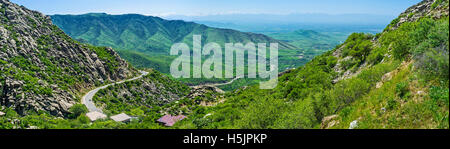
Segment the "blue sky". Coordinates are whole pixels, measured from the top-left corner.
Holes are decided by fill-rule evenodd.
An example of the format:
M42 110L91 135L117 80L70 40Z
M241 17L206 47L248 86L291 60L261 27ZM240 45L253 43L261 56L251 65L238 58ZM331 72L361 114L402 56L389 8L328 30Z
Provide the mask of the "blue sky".
M407 8L419 2L421 0L10 0L13 2L23 5L28 8L42 12L49 15L56 14L81 14L93 12L105 12L111 14L120 14L133 13L158 16L177 15L188 15L193 16L215 14L278 14L301 13L314 13L337 14L365 14L388 15L392 15L396 16L402 12Z

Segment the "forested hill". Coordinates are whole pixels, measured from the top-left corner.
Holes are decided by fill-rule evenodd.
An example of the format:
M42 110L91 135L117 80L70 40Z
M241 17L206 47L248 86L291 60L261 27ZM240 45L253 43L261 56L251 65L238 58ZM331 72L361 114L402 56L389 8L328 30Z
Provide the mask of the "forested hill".
M229 43L235 43L239 42L244 43L250 42L259 43L279 43L281 49L295 49L295 47L283 42L271 38L261 34L248 33L227 29L212 28L207 26L191 22L187 22L179 20L165 20L158 17L140 15L136 14L114 15L110 15L103 13L92 13L81 15L55 15L51 16L54 23L75 39L80 39L95 45L108 46L124 50L133 50L145 53L159 53L168 54L171 46L175 43L184 42L192 46L192 39L194 34L202 35L202 45L213 41L220 44Z
M354 33L345 42L333 50L315 58L304 66L286 73L280 77L278 87L272 90L260 90L258 86L242 88L227 96L225 103L203 111L191 117L191 121L187 120L179 127L192 126L196 128L229 128L262 129L270 128L281 129L298 129L319 128L328 129L333 128L350 129L425 128L449 128L449 0L425 0L408 9L396 19L381 33L375 35L360 33ZM210 115L205 118L206 113Z
M229 29L213 28L200 24L178 20L167 20L157 17L134 14L115 15L111 15L103 13L92 13L82 15L55 15L51 16L53 22L68 34L75 39L95 45L102 46L109 46L121 51L119 53L125 59L129 61L134 65L149 68L154 68L165 73L168 73L167 69L170 63L174 58L169 55L170 49L173 44L182 42L188 44L192 50L193 35L202 35L202 45L212 42L218 43L223 49L225 43L245 43L249 42L258 43L279 43L279 50L295 51L299 49L285 42L279 41L262 34L248 33ZM297 55L290 56L295 59Z

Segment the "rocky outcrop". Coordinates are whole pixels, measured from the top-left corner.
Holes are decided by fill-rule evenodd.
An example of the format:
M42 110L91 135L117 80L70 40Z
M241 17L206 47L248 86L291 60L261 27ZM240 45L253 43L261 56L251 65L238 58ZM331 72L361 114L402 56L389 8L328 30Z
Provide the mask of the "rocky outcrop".
M423 0L423 1L409 8L404 12L402 13L398 19L396 19L397 22L391 26L393 30L394 29L398 28L400 25L406 22L413 22L419 19L419 18L426 17L426 16L438 19L442 17L447 16L449 15L449 11L448 0Z
M423 0L423 1L409 8L404 12L400 14L400 16L391 23L383 33L385 33L391 30L395 30L401 25L406 22L412 22L416 21L421 18L425 17L429 17L437 19L448 16L449 12L449 0ZM342 80L348 79L358 75L363 70L372 66L366 60L353 70L347 69L342 68L342 63L354 59L354 57L350 56L343 57L343 53L344 49L347 46L345 42L338 48L334 50L332 55L338 59L337 63L333 69L338 75L334 79L332 82L334 84ZM379 45L381 43L376 36L370 41L375 45ZM392 57L388 53L383 57L388 58ZM381 87L382 82L377 83L377 88ZM381 63L385 60L383 59Z
M338 119L340 117L337 115L330 115L332 116L328 116L324 118L323 119L321 125L321 129L328 129L340 123Z
M216 97L220 94L226 93L224 91L219 88L214 86L203 85L201 86L194 86L190 88L192 88L191 91L187 97L187 98L191 99L202 98L209 98L216 99ZM207 97L204 95L209 94L211 95L211 97Z
M118 81L133 76L136 71L129 67L127 62L123 60L110 48L105 48L95 47L79 43L73 40L57 27L53 25L50 18L38 12L30 10L6 0L0 0L0 104L15 109L19 114L24 115L31 111L46 111L53 115L63 117L68 113L68 109L80 99L77 96L80 90L92 87L108 81Z

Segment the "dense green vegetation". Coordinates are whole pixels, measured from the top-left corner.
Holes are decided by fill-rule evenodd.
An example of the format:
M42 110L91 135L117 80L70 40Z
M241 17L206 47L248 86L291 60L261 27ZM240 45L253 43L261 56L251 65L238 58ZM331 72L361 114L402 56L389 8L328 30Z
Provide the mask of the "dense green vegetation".
M203 25L190 22L165 20L157 17L130 14L126 15L95 14L75 15L56 15L52 16L52 21L73 38L77 40L99 46L109 46L118 49L120 56L125 59L138 68L152 68L166 74L170 74L170 64L177 56L169 56L169 50L174 43L186 43L192 50L193 46L193 35L202 35L202 46L212 42L218 43L224 49L226 43L241 43L245 44L249 42L258 43L279 43L279 67L281 72L288 68L295 68L308 62L312 57L305 59L300 58L302 52L296 47L282 41L277 40L261 34L246 33L228 29L213 28ZM186 84L201 84L213 82L225 82L231 79L178 79ZM247 85L255 83L254 79L245 79L236 84L223 87L236 90L235 86Z
M322 120L326 116L337 114L339 123L331 128L348 128L351 121L358 120L358 128L449 128L448 117L448 87L449 83L448 70L448 51L449 47L448 36L448 17L437 20L422 18L416 22L404 23L398 29L385 32L379 35L379 44L371 44L372 35L360 34L354 34L343 44L336 49L343 47L342 56L351 56L358 61L355 65L369 62L373 65L364 69L355 77L332 84L331 80L338 75L332 69L336 64L337 59L332 56L332 51L316 58L306 65L281 77L279 87L273 90L260 90L255 86L233 94L228 94L226 103L205 110L202 114L212 113L209 117L200 120L209 122L198 125L195 121L202 116L195 116L179 125L180 127L189 126L196 128L248 128L252 129L273 128L319 128ZM392 80L381 80L389 71L392 76ZM374 61L372 57L377 57L382 54L381 60ZM384 82L380 89L376 87L380 82ZM386 56L384 54L394 55L392 57ZM406 36L411 38L401 38Z
M383 32L376 35L361 33L354 33L343 43L339 45L333 50L316 57L306 64L281 76L277 88L270 90L261 90L258 85L237 89L222 96L209 92L191 99L182 96L188 94L188 88L183 84L176 82L156 71L152 72L141 81L133 81L110 87L99 92L94 99L109 115L124 112L130 115L139 117L139 121L134 121L128 124L114 122L110 120L103 120L90 123L85 115L86 109L83 105L76 105L70 109L71 119L59 119L41 111L21 117L12 109L1 107L1 111L5 112L5 116L0 117L0 128L27 128L34 126L41 128L128 128L150 129L166 128L154 121L164 114L183 114L189 117L170 128L191 129L307 129L315 128L344 129L349 128L349 124L355 122L357 129L402 129L406 128L449 129L449 16L438 18L425 16L413 22L405 22L394 28L399 22L400 18L394 20ZM16 66L30 71L34 69L26 58L13 58ZM155 100L155 96L170 96L169 92L180 95L176 100L166 102ZM448 8L448 1L437 0L431 7L435 9L444 6ZM323 119L329 116L335 116L333 125L323 125ZM216 103L211 105L201 104L206 102ZM0 61L0 66L9 63ZM104 56L104 60L109 60L108 56ZM34 82L31 76L28 82ZM0 86L4 83L0 77ZM155 85L155 90L148 83Z
M290 32L284 33L286 32L276 33L267 33L267 35L273 38L286 42L302 49L302 54L298 55L302 57L300 60L304 59L305 60L304 64L308 62L316 56L320 55L332 49L337 45L341 44L348 37L349 33L339 32L320 32L312 30L295 30L297 31Z
M332 55L336 50L342 47L350 53L360 53L361 48L352 48L346 45L363 45L369 35L361 34L352 34L353 39L348 40L336 49L317 57L304 66L282 76L278 87L273 90L261 90L256 86L238 90L232 93L227 93L225 103L210 107L199 106L194 100L184 99L161 107L156 105L152 108L133 106L124 109L129 114L140 116L140 121L128 124L116 123L109 120L95 122L90 125L86 123L82 115L75 119L62 120L53 118L44 113L19 118L24 122L18 125L23 128L34 126L41 128L165 128L154 122L160 115L161 110L170 107L190 106L181 113L188 115L189 118L178 123L172 128L248 128L252 129L271 128L286 128L290 129L307 128L319 128L322 120L325 116L337 114L339 123L331 128L348 128L350 121L359 120L358 128L448 128L449 103L448 74L442 72L448 71L448 45L448 18L437 20L424 18L416 22L403 24L398 30L384 32L380 37L379 44L372 44L370 52L361 55L355 54L353 59L359 59L378 54L379 50L388 51L387 48L404 41L392 40L396 35L410 34L412 35L427 29L422 36L418 36L407 39L403 38L396 38L411 41L417 40L421 42L410 42L411 46L405 49L409 54L404 57L383 57L383 61L373 62L372 66L362 70L356 77L340 81L335 84L331 83L333 78L339 75L332 70L342 57L337 58ZM405 51L394 50L385 53L393 55L404 53ZM15 117L14 111L6 109L6 117ZM389 80L381 79L389 73L393 78ZM1 126L5 128L17 126L9 123ZM427 51L435 53L433 55L424 56ZM384 82L380 88L374 87L381 82ZM117 105L125 105L119 101ZM419 67L425 64L429 67ZM425 51L421 45L425 45ZM41 122L46 119L46 123Z
M192 47L192 39L194 34L202 35L202 45L211 42L215 42L224 45L224 43L250 42L259 43L280 43L280 49L291 49L296 48L287 44L270 38L260 34L246 33L225 29L211 28L203 25L190 22L165 20L155 17L131 14L125 15L113 15L92 13L83 15L56 15L52 16L53 22L75 39L81 39L95 45L110 46L114 48L141 52L148 55L161 54L168 54L171 46L175 43L184 42L188 44Z
M165 56L161 55L155 56L148 56L142 53L131 51L121 50L117 50L117 51L121 58L125 59L131 64L135 67L140 69L149 68L155 69L167 74L170 72L170 60L175 58L172 56Z
M124 112L131 115L141 116L143 114L150 114L159 113L158 107L166 105L174 100L178 100L185 96L189 93L189 87L179 82L175 81L160 73L156 71L150 71L150 73L141 79L133 81L126 82L122 84L111 86L105 89L101 90L94 96L94 100L99 107L103 107L105 113L110 115L115 114L119 114Z

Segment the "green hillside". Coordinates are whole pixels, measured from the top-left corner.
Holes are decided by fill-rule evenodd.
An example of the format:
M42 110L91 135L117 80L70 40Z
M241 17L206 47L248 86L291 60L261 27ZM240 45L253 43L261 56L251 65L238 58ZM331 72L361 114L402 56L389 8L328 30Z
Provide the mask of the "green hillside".
M0 119L0 128L26 128L32 125L42 129L63 128L100 129L211 129L449 129L449 0L425 0L409 8L387 26L383 32L375 35L364 33L353 33L345 41L332 50L316 57L303 66L280 75L278 86L271 90L261 90L259 85L244 87L223 94L213 89L193 88L189 94L187 86L176 82L155 71L138 81L134 81L100 90L95 102L113 115L123 111L139 119L129 123L119 123L109 119L91 122L82 114L76 119L60 119L45 113L30 114L22 117L10 108L0 108L5 114ZM188 117L171 127L166 127L155 121L165 114L182 114ZM152 57L139 57L140 53L128 53L129 56L141 62ZM164 105L157 101L143 99L169 99L176 96L180 97ZM10 119L17 119L21 123L10 123ZM26 62L18 61L15 65L27 64ZM100 50L94 53L105 53Z
M345 42L333 50L315 58L304 66L281 76L278 87L272 90L261 90L256 86L241 89L226 95L226 102L217 106L207 108L190 116L190 119L176 125L181 128L189 128L226 129L230 128L253 129L308 129L312 128L333 129L354 129L449 129L449 123L449 34L448 1L430 1L426 0L410 8L391 23L384 32L376 35L357 33L352 34Z
M118 15L110 15L102 13L92 13L83 15L57 15L51 16L54 23L74 39L95 45L102 46L110 46L117 50L122 57L138 68L153 68L166 74L170 74L170 64L177 56L169 56L170 49L173 44L182 42L188 44L192 51L193 35L202 35L202 46L210 42L218 43L224 49L226 43L246 43L250 42L257 43L279 43L279 65L280 71L290 68L294 68L303 65L311 59L301 59L302 51L296 47L282 41L277 40L262 34L250 33L227 29L214 28L192 22L165 20L158 17L146 16L134 14ZM231 79L205 79L178 79L186 84L200 84L214 82L225 82ZM231 90L241 86L257 83L254 79L243 79L231 85L224 86L224 89Z
M333 33L319 32L311 30L297 30L297 31L285 33L271 33L267 35L270 36L270 37L287 42L297 47L301 47L306 49L309 50L315 49L326 50L332 49L337 45L343 42L348 36L346 33Z
M134 14L120 15L111 15L100 13L94 13L82 15L57 15L51 16L53 22L73 38L78 40L87 42L96 45L105 46L109 46L117 49L129 51L136 51L150 56L159 55L169 55L169 50L174 43L185 42L192 48L193 34L202 35L202 45L211 42L219 43L223 47L224 43L245 43L249 42L260 43L279 43L280 50L293 50L297 49L296 47L261 34L247 33L226 29L213 28L203 25L190 22L165 20L157 17L138 15Z
M271 33L266 34L275 39L283 41L295 46L301 48L302 53L300 57L305 60L310 61L316 56L320 55L334 48L338 45L342 43L349 35L349 33L341 32L319 32L312 30L299 30L291 32Z

